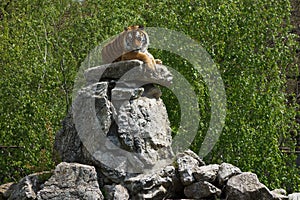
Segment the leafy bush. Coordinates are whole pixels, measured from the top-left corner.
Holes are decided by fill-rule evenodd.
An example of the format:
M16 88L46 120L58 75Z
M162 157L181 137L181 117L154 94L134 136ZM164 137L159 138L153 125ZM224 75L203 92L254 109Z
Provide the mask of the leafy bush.
M79 2L68 0L54 0L50 1L34 0L15 1L5 0L0 5L0 56L1 87L0 120L0 144L4 146L17 146L22 148L0 148L0 183L16 180L30 172L54 168L51 157L54 135L60 128L60 123L70 105L73 83L76 73L89 51L106 39L122 31L123 27L133 24L143 24L149 27L163 27L182 32L199 42L209 53L220 70L226 88L227 102L227 114L225 127L218 143L210 154L205 158L207 162L229 162L238 166L244 171L254 171L266 185L272 188L284 187L291 191L299 189L299 172L294 163L295 158L281 153L278 147L280 138L286 138L294 127L294 105L287 106L284 90L285 84L285 71L288 69L297 73L292 65L295 45L290 31L289 20L290 9L288 0L273 1L211 0L177 1L173 0L157 1L105 1L87 1ZM186 77L198 95L201 116L198 135L191 147L196 153L200 147L207 130L210 117L209 93L201 76L184 60L169 52L152 50L153 54L163 60L164 64L174 68ZM176 135L180 118L180 108L176 99L169 90L165 90L163 98L168 110L174 133Z

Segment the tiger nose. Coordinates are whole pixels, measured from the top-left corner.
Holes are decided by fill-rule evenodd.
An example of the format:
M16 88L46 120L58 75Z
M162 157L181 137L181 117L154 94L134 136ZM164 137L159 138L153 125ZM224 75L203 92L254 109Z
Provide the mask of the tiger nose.
M135 40L135 46L140 46L141 45L141 41L137 40Z

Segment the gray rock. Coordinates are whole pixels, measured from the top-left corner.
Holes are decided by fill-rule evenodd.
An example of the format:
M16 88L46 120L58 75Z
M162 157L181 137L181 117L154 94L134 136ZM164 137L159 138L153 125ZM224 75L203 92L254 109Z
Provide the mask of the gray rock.
M128 164L126 155L120 155L120 153L115 153L112 151L102 152L104 151L98 151L93 154L93 161L98 170L101 174L100 178L106 178L105 184L110 183L108 184L115 183L121 183L127 175L127 170L128 166L130 163Z
M166 109L161 99L151 99L144 97L142 97L137 99L130 102L129 101L125 103L120 107L117 118L118 130L119 139L122 145L121 147L130 151L138 153L139 158L147 165L151 167L155 165L159 160L164 159L171 159L173 155L171 147L171 131Z
M142 173L146 170L155 169L170 164L173 156L171 145L171 131L167 113L165 106L159 97L161 94L159 89L155 87L152 83L158 83L164 85L170 85L172 81L172 76L165 66L160 65L155 72L147 70L141 61L127 61L100 66L86 70L85 75L86 79L89 84L78 90L70 112L63 122L63 129L56 134L54 148L55 155L57 161L72 162L76 162L95 166L99 174L103 175L104 184L121 183L127 176L138 173Z
M174 187L174 178L176 178L176 170L174 166L167 166L163 168L158 174L162 179L161 180L162 185L169 190L174 188L171 187Z
M287 193L285 189L279 188L281 189L275 189L270 192L283 195L287 195Z
M167 196L172 196L170 193L174 192L174 183L173 181L176 176L175 168L172 166L168 166L164 167L160 167L163 168L159 171L155 172L150 172L147 174L142 174L128 178L125 181L125 185L128 190L129 190L131 195L132 195L132 199L162 199Z
M80 162L83 157L82 150L82 143L77 133L71 112L69 112L65 118L62 123L62 129L56 134L55 139L53 152L53 156L56 163L58 163L62 161L69 162Z
M88 68L84 73L85 78L89 85L100 81L100 79L118 79L122 76L128 71L136 67L139 67L142 63L139 61L133 60L129 60L131 61L126 61L113 63L99 66ZM121 65L122 65L122 67L118 67Z
M211 183L215 182L216 178L218 174L219 169L219 165L217 164L210 164L212 165L202 166L200 167L195 169L193 175L197 181L206 181Z
M114 88L113 88L111 93L112 99L116 101L125 100L135 99L141 97L144 91L144 88L122 88L116 87Z
M96 83L103 80L112 79L117 80L115 79L120 79L120 83L122 82L126 85L132 87L136 87L137 84L141 85L141 83L154 83L159 84L164 86L168 86L172 83L172 79L173 79L172 75L165 66L161 65L156 65L156 72L149 71L147 67L142 63L144 62L137 60L131 60L127 61L124 61L103 65L87 69L84 74L86 80L88 85Z
M107 96L108 84L106 81L101 83L97 83L81 89L78 93L77 98L71 110L63 121L63 128L57 133L55 137L54 148L54 156L59 164L60 161L69 162L74 162L85 163L89 164L91 159L88 153L83 144L83 140L88 141L94 141L94 137L95 138L106 135L104 134L109 131L111 124L112 110L111 105L108 101ZM97 148L97 144L96 146L95 143L91 145L86 144L86 146ZM99 129L96 131L92 131L96 127ZM81 137L78 133L78 129L81 133Z
M259 182L257 175L249 172L244 172L240 174L232 177L228 180L226 187L226 199L235 200L242 200L240 199L247 200L272 200L273 196L269 190L266 186Z
M62 200L60 199L69 200L77 199L88 200L100 200L104 199L99 187L97 180L97 175L94 167L75 163L67 163L63 162L57 165L53 175L49 180L45 182L44 187L37 194L37 199L40 200L46 199L49 200Z
M183 153L178 154L176 157L176 162L178 167L178 171L180 179L183 185L189 185L196 181L196 180L193 175L195 172L199 170L199 167L204 165L205 164L195 153L190 150L188 150Z
M46 179L50 177L52 173L47 171L47 172L34 173L23 178L15 185L11 186L10 191L9 190L10 195L6 194L7 197L9 195L9 196L8 200L19 200L36 199L37 197L37 192L39 191Z
M300 198L300 193L291 193L293 194L289 194L288 197L289 200L299 200Z
M128 200L129 198L129 194L126 188L121 185L105 185L103 189L104 189L106 195L105 198L109 200Z
M145 96L149 98L153 98L153 97L157 99L161 97L162 93L160 89L157 86L156 88L153 84L149 84L144 86L143 85L144 91L143 96Z
M271 191L271 193L273 197L274 200L288 200L289 199L288 196L283 195L276 193L275 193Z
M17 184L13 182L9 182L11 183L5 183L7 184L0 185L0 200L8 199L9 197L12 193L16 187Z
M206 181L202 182L201 180L201 182L197 182L187 186L184 189L184 193L188 198L197 199L206 198L219 197L221 194L221 190L216 187L210 183Z
M220 185L224 185L227 180L231 177L238 174L242 173L242 172L238 167L231 165L233 164L226 163L222 163L219 167L219 169L217 177Z
M287 194L286 190L282 189L274 189L276 190L272 190L271 193L273 195L273 199L276 200L288 200L288 196L285 195Z
M158 186L160 187L155 187L149 190L147 190L142 193L140 193L132 197L133 200L160 200L164 198L166 196L167 192L167 190L162 186Z
M187 149L189 150L185 150L183 153L183 154L192 158L193 159L197 160L199 164L199 166L204 166L205 164L205 162L195 153L191 150Z

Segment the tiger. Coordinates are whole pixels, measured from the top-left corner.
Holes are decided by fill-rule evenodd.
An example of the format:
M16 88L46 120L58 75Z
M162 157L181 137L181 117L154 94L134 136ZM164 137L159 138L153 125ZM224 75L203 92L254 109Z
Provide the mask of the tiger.
M156 69L156 64L162 64L162 61L158 59L154 59L154 57L149 53L147 49L149 45L149 38L148 34L144 31L144 26L140 25L132 25L134 26L125 27L123 32L121 33L114 39L103 47L101 52L102 56L102 61L105 63L109 63L136 59L140 60L144 62L148 68L155 72Z

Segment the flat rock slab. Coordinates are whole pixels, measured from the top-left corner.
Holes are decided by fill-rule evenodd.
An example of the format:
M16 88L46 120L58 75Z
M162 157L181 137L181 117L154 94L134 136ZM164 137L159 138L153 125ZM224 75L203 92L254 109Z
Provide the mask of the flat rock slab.
M156 64L156 70L152 71L147 68L142 61L136 60L131 60L129 61L124 61L103 65L90 68L85 71L84 75L88 85L104 80L120 80L120 82L126 82L127 86L131 82L138 84L143 83L154 83L159 84L164 86L168 86L172 83L172 79L173 79L172 75L169 71L166 66Z

